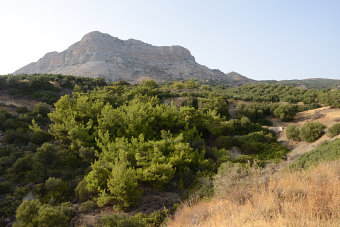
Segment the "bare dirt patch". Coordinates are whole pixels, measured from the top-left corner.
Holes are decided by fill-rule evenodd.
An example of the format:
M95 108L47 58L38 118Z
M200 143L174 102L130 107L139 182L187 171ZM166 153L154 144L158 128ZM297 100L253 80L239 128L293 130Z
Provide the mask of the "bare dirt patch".
M4 94L0 94L0 105L3 106L7 106L22 107L27 107L28 109L32 109L37 102L37 101L27 98L14 98L8 95Z

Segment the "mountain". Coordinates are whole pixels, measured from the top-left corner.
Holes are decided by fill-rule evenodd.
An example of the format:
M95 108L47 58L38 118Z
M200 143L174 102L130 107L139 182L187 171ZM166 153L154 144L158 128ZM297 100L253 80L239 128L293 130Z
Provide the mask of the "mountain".
M36 62L27 65L14 72L14 74L29 74L38 73L61 74L80 76L95 77L101 76L110 81L114 81L123 80L131 82L135 82L145 78L151 78L160 82L172 80L186 79L195 78L193 79L221 82L237 85L253 82L254 81L234 72L226 74L216 69L211 69L196 62L189 50L180 46L154 46L141 41L132 39L126 40L121 40L108 34L95 31L87 34L78 42L75 43L65 50L61 52L50 52Z

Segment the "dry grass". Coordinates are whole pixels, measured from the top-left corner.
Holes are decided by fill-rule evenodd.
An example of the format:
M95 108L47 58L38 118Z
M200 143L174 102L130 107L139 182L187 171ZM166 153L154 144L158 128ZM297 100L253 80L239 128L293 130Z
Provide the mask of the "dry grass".
M267 182L260 185L255 183L254 186L248 185L248 199L244 202L238 202L228 198L216 198L211 201L198 203L190 207L184 205L175 215L173 220L169 221L168 226L172 227L183 226L274 226L340 226L340 160L328 163L324 163L314 168L304 171L278 173L272 176ZM237 186L234 190L239 190Z

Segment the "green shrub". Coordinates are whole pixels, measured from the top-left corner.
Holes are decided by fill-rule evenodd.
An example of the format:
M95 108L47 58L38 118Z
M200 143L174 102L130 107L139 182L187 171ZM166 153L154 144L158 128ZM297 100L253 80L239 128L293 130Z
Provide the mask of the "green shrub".
M26 200L28 201L23 201L21 205L17 208L16 213L16 219L18 223L18 226L37 226L37 222L36 217L40 208L42 205L39 200L32 200L30 201Z
M340 123L336 123L334 124L328 129L328 133L329 137L334 137L340 134Z
M121 215L113 214L113 215L101 218L99 226L102 227L114 227L112 226L119 227L143 227L145 226L144 223L137 219L137 218L126 215L125 214Z
M7 194L7 195L1 198L0 207L0 217L12 217L15 213L16 209L20 204L22 200L22 198L18 199L17 197L10 194ZM1 222L1 218L0 219L0 224Z
M298 141L300 137L299 138L300 134L300 131L296 125L291 124L287 127L286 132L286 137L291 140Z
M51 140L53 137L47 132L43 130L39 131L31 133L31 137L30 138L31 142L37 145L40 145Z
M64 209L68 209L60 206L56 207L55 207L48 205L44 205L39 208L39 210L37 216L35 219L37 220L38 226L55 227L64 227L69 226L69 217L65 214L68 212Z
M81 202L83 202L89 199L90 199L91 195L91 193L87 188L87 186L86 179L82 179L84 180L80 181L75 189L75 194L77 199Z
M58 227L62 227L69 226L69 208L64 207L62 206L58 206L54 207L47 204L43 205L37 200L23 201L17 210L16 213L17 226L31 226Z
M7 193L11 191L11 185L10 183L5 181L6 182L0 182L0 195L6 194Z
M133 217L135 218L145 226L151 226L149 227L156 226L162 226L162 222L163 224L165 220L171 214L170 210L166 209L161 209L163 210L158 210L149 214L141 213L136 213Z
M227 136L219 136L216 140L216 147L219 149L223 148L228 149L232 147L233 145L233 139L231 137Z
M50 110L49 106L46 103L40 102L38 103L34 106L33 111L35 114L39 114L43 116L43 117L47 117L47 115L50 111Z
M66 188L65 187L66 182L64 182L59 178L49 177L45 182L45 188L48 193L47 194L45 199L49 201L52 205L53 204L58 200L62 199L63 195L65 195Z
M24 113L30 112L29 111L27 107L19 107L18 109L17 107L17 111L16 109L17 113L23 114Z
M89 212L97 208L97 206L96 202L92 201L93 200L90 200L86 201L80 204L79 209L79 211L84 213Z
M300 136L303 141L312 142L316 141L323 133L323 131L326 127L326 126L318 122L308 122L301 127L300 132Z
M2 128L5 130L12 129L14 129L18 128L18 123L15 119L9 118L5 120L2 123Z

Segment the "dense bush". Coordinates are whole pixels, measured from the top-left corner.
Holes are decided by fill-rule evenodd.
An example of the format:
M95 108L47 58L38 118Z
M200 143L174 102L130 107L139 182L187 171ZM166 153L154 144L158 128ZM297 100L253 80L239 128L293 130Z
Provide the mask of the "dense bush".
M33 109L33 113L42 115L43 117L47 117L47 115L50 111L50 110L49 106L45 103L40 102L36 104Z
M298 127L296 125L290 124L286 129L286 137L291 140L298 141L300 138L300 131Z
M84 179L80 181L75 189L75 195L77 199L81 202L84 202L90 199L91 197L91 193L87 188L87 184L85 179Z
M37 200L33 200L29 201L27 200L22 203L18 208L16 212L16 226L34 226L59 227L63 227L68 226L68 222L70 218L68 208L60 206L55 207L48 205L43 205Z
M330 137L334 137L340 134L340 123L336 123L332 125L328 130L328 134Z
M79 209L80 212L85 213L90 212L97 208L97 205L95 201L89 200L87 201L86 201L80 204Z
M38 200L33 200L31 201L24 201L18 208L16 212L16 219L19 227L20 226L36 226L37 224L36 216L37 216L39 210L42 205L40 201Z
M323 132L326 127L326 126L318 122L308 122L301 127L300 132L300 136L303 141L312 142L313 142L319 138L323 133Z
M130 216L124 214L122 215L113 214L113 215L101 218L99 226L104 227L110 227L114 226L125 227L143 227L145 226L143 222L134 217L130 217Z
M242 136L235 138L234 143L235 146L239 147L244 155L237 158L234 162L240 162L245 163L249 161L258 161L261 165L269 161L278 162L284 158L289 151L289 149L280 144L276 142L276 139L274 135L268 132L261 131L259 132L254 132L247 135Z
M62 179L53 177L49 177L45 182L46 195L44 196L43 200L48 202L53 205L57 204L68 199L70 194L70 190L69 183L67 182L62 181Z
M69 225L69 219L67 210L68 209L61 206L57 207L55 207L48 205L42 205L39 209L37 216L38 217L33 218L33 220L37 220L38 226L64 227Z
M102 217L100 220L99 226L104 227L118 226L121 227L134 227L151 226L149 227L156 226L161 226L165 219L170 215L170 211L167 209L162 209L164 210L159 210L151 213L149 214L141 213L137 213L133 215L130 216L125 214L119 214L121 215L115 214L108 216Z

